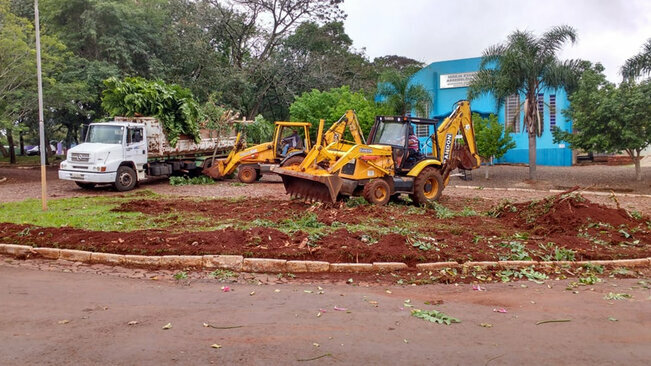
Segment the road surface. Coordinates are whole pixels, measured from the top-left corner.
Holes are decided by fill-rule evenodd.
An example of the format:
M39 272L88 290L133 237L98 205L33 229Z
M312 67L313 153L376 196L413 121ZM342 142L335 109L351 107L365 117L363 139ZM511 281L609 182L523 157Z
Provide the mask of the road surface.
M566 289L569 280L551 280L542 285L527 281L484 285L486 291L475 291L470 284L455 285L402 286L365 279L360 281L352 274L352 285L344 279L333 281L278 278L271 275L241 275L239 280L222 282L201 274L190 273L188 279L174 280L171 273L65 263L41 260L19 261L0 256L0 365L48 364L57 365L295 365L342 365L347 364L400 365L646 365L651 358L651 292L641 279L604 279L603 283L576 288L577 293ZM444 325L431 323L411 316L409 311L416 308L429 310L436 309L461 320L460 324ZM607 300L603 297L610 292L631 294L632 299ZM536 325L540 320L571 320ZM229 329L205 328L204 323L217 327L234 327ZM442 304L426 306L425 301ZM506 313L494 311L504 308ZM171 329L163 329L169 322Z

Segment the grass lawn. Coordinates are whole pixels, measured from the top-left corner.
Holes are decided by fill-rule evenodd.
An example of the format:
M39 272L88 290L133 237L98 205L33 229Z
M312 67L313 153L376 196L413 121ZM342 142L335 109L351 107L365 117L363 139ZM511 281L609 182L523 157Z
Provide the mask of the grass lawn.
M29 199L24 201L4 203L0 204L0 222L19 224L29 224L44 227L72 227L89 230L100 231L130 231L147 229L166 228L174 225L179 218L177 213L158 215L147 215L137 212L116 212L110 211L125 201L146 198L156 198L158 195L150 191L142 191L121 197L79 197L48 200L48 210L44 212L41 209L41 201L37 199ZM188 224L205 226L210 219L197 215L184 213L181 219L184 223L183 227L187 229Z

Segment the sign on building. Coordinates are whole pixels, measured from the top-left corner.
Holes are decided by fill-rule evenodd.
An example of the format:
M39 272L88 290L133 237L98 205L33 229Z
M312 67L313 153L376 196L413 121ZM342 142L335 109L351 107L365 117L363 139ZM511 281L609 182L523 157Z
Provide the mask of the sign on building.
M465 73L444 74L440 75L440 89L450 88L467 87L478 72L467 72Z

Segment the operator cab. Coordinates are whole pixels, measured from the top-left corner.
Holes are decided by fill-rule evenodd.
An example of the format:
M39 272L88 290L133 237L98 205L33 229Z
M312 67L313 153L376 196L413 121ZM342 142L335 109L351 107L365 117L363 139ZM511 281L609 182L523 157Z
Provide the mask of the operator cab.
M438 149L431 149L432 144L437 144L436 131L438 120L412 117L408 116L376 116L375 123L369 135L369 144L374 145L392 146L393 158L396 165L395 170L400 171L409 170L421 160L425 159L426 155L422 153L425 147L429 146L431 151L438 151ZM422 147L419 141L417 149L410 149L410 135L413 135L412 140L412 144L416 138L414 133L413 125L424 125L433 126L434 132L428 137Z

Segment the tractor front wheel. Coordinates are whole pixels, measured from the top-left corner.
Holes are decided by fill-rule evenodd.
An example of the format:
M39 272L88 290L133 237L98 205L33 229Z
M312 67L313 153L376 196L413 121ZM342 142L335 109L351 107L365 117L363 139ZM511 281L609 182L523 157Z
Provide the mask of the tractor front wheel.
M238 170L238 179L243 183L252 183L256 181L258 177L258 171L252 166L240 166Z
M436 201L440 198L444 187L444 181L438 170L432 167L429 167L422 170L420 174L414 179L414 193L409 196L411 198L415 205L422 205Z
M391 196L390 187L386 181L382 179L375 179L364 185L363 196L369 203L379 205L385 205L389 200Z

